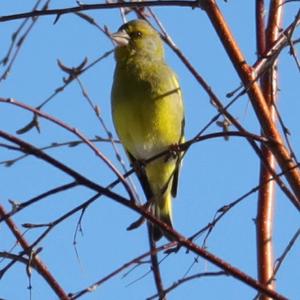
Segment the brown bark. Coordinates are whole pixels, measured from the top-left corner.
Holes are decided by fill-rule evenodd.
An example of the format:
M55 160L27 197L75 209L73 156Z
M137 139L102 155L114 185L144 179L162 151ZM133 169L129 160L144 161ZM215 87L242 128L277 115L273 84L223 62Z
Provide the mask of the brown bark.
M274 289L273 266L273 243L272 239L273 219L273 214L275 202L275 181L270 181L265 185L263 185L259 191L258 198L258 209L256 222L257 230L257 250L258 272L259 281L269 288ZM259 35L264 33L264 37L259 38L261 42L263 39L268 50L276 40L278 36L282 13L282 0L276 0L271 2L270 7L268 25L265 34L261 27L257 33ZM270 111L270 115L274 124L276 123L276 111L274 106L277 98L277 82L276 61L274 64L261 79L261 86ZM262 145L262 151L265 158L272 167L275 168L276 164L275 158L270 150ZM272 175L261 163L260 178L260 182L264 182L272 177ZM260 300L271 300L271 298L261 294ZM258 52L261 56L265 50L258 45ZM256 22L263 26L262 22Z

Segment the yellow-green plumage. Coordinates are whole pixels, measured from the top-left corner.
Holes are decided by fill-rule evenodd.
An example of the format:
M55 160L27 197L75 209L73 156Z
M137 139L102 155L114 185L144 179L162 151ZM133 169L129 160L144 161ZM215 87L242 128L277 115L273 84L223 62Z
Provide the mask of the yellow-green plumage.
M144 161L169 148L173 145L183 141L184 112L180 88L175 73L164 63L164 51L162 42L157 32L144 21L136 20L127 23L121 27L118 33L113 36L119 45L115 50L116 66L112 91L112 114L115 127L121 142L128 153L131 160ZM139 177L148 198L147 185L153 198L148 200L153 202L153 210L156 216L171 226L172 211L171 204L171 194L175 197L177 180L179 163L178 156L167 155L145 165L145 178ZM159 239L162 234L159 229L154 228L154 240Z

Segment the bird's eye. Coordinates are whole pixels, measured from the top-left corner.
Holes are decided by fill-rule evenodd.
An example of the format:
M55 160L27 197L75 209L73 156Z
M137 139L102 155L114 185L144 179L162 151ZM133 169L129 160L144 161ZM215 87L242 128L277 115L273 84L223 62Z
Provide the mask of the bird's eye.
M132 32L131 36L132 38L136 38L137 39L142 37L142 32L138 31L134 31L136 32Z

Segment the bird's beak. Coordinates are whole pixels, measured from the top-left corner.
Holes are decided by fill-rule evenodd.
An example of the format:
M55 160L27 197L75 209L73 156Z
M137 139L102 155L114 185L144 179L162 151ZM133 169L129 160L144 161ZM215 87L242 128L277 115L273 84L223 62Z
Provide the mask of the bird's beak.
M121 30L117 32L112 34L111 35L112 40L115 42L117 47L120 47L128 45L130 38L130 37L125 30Z

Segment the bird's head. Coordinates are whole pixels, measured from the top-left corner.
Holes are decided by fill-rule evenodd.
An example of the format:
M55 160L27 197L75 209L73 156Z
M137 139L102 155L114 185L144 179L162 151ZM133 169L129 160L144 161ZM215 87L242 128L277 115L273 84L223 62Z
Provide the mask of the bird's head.
M117 32L111 35L112 39L116 43L115 56L118 62L127 60L130 58L139 57L137 56L143 57L146 59L155 59L162 60L164 57L164 50L162 41L157 31L152 27L144 20L133 20L121 26Z

